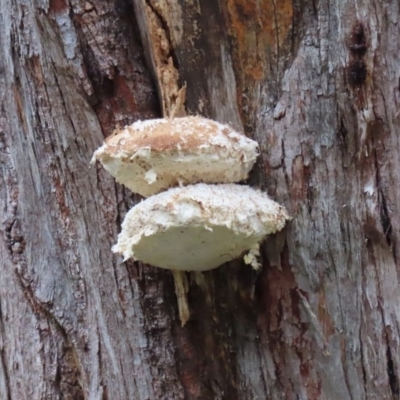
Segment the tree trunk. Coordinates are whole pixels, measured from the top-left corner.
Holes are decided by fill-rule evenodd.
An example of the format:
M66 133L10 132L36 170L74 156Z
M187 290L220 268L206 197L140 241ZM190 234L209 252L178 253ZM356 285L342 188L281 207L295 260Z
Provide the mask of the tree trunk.
M0 399L111 399L399 399L400 311L398 250L400 243L400 92L399 3L393 0L357 2L242 0L132 0L99 1L68 0L0 1L0 170L0 262ZM285 230L262 245L262 269L256 272L239 260L207 273L188 273L190 321L181 328L171 272L138 263L123 261L111 253L125 212L141 199L119 185L100 167L88 166L93 152L114 129L141 119L163 116L197 114L228 123L259 142L262 154L248 182L287 207L293 219Z

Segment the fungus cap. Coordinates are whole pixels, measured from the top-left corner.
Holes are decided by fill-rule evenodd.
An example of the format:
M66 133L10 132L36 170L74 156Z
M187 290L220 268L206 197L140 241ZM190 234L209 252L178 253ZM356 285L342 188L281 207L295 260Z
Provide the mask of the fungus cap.
M107 171L116 178L118 182L123 184L133 191L147 197L174 186L194 184L199 182L212 183L232 183L247 179L249 172L253 166L258 155L258 143L239 133L228 126L202 117L184 117L171 119L157 119L137 122L120 130L116 130L94 154L92 162L99 160Z
M203 271L215 268L226 262L239 257L250 251L249 255L245 261L254 265L254 254L257 254L258 245L266 236L282 229L289 218L285 208L270 199L266 194L246 186L230 184L211 185L197 184L185 187L173 188L144 200L128 212L122 225L122 230L118 237L118 242L113 248L114 252L122 254L125 259L133 258L160 268L191 271Z

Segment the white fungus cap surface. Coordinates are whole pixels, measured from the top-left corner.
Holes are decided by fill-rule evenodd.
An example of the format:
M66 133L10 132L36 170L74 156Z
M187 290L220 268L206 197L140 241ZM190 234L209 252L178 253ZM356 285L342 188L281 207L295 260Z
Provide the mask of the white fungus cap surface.
M266 194L246 186L230 184L210 185L199 184L178 188L174 188L146 199L134 207L128 212L122 225L122 231L118 237L118 242L113 248L114 252L122 254L125 259L133 258L158 267L177 270L196 271L203 271L215 268L226 262L239 257L250 251L245 261L254 265L254 254L257 254L258 245L266 236L282 229L289 218L285 208L270 199Z
M239 133L228 126L202 117L184 117L182 118L145 120L137 122L120 130L115 131L94 154L92 161L99 160L107 171L116 178L118 182L123 184L133 191L147 197L174 186L188 185L200 182L211 183L232 183L247 179L249 172L253 166L258 155L258 143Z

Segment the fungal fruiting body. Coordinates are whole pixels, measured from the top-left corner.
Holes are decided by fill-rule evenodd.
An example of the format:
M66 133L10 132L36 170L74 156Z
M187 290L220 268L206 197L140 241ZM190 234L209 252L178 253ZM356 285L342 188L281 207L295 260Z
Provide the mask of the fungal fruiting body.
M145 197L153 195L171 187L194 184L199 182L210 183L232 183L247 179L249 172L253 166L258 155L258 143L235 131L228 126L202 117L185 117L169 119L157 119L137 122L120 130L115 131L94 154L92 161L99 160L107 171L119 181L133 191Z
M226 262L248 253L247 261L253 264L258 245L266 236L282 229L289 217L284 207L271 200L266 194L246 186L230 184L211 185L197 184L178 188L173 188L144 200L129 211L122 225L122 230L118 237L118 243L113 247L113 251L122 254L125 259L132 258L162 268L190 271L203 271L215 268Z

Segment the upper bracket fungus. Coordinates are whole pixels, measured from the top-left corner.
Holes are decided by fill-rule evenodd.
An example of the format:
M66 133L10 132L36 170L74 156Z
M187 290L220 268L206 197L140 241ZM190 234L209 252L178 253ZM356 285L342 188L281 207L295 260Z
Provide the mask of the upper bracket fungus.
M132 258L162 268L189 271L206 271L217 267L250 251L250 256L246 260L254 265L254 251L266 236L282 229L289 217L284 207L271 200L266 194L246 186L230 184L211 185L198 184L180 188L174 188L146 199L131 209L126 216L122 226L122 230L118 237L118 243L113 247L113 251L122 254L125 259Z
M94 154L92 162L99 160L107 171L116 178L118 182L123 184L133 191L145 197L158 193L171 187L192 184L201 182L208 183L232 183L247 179L249 172L253 166L258 155L258 143L235 131L228 126L202 117L183 117L177 118L139 121L121 130L116 130Z

